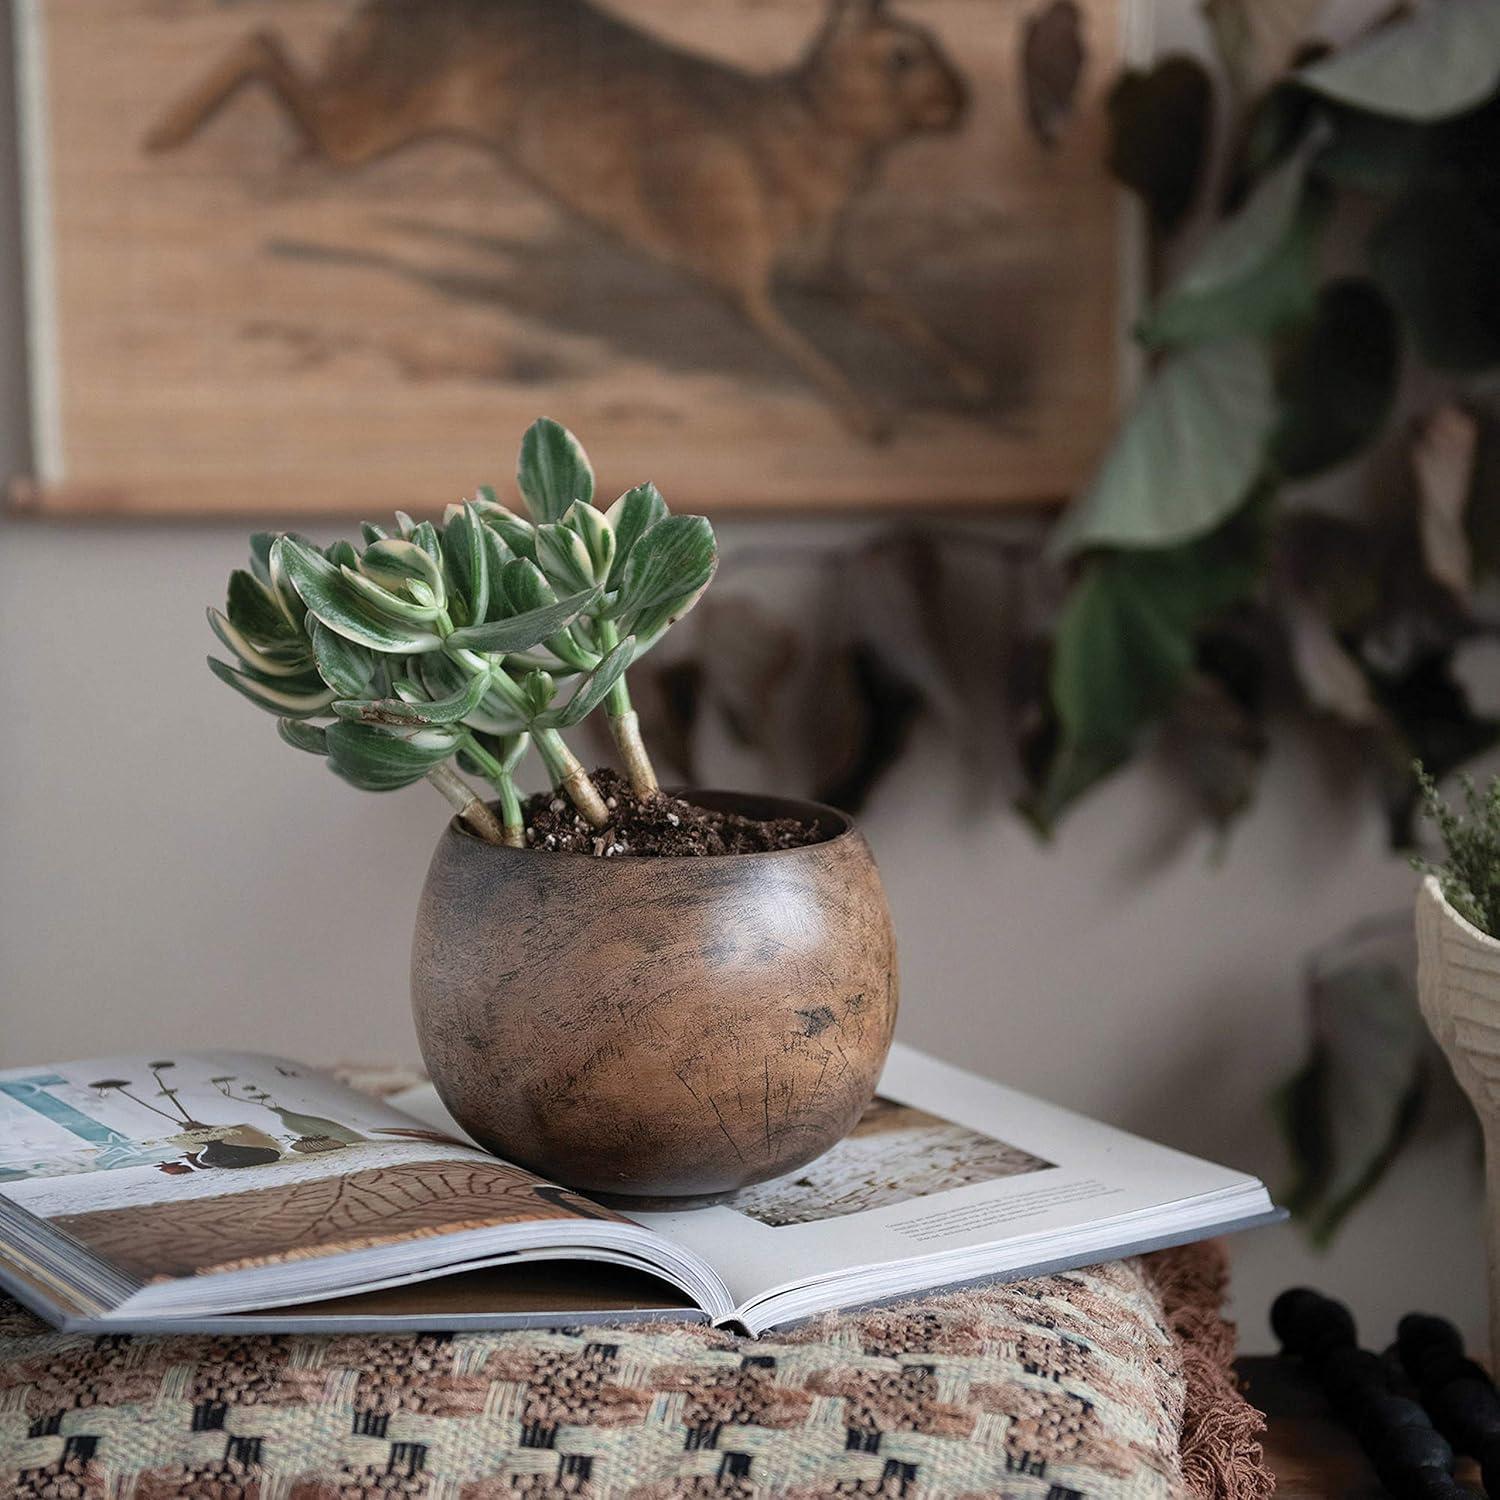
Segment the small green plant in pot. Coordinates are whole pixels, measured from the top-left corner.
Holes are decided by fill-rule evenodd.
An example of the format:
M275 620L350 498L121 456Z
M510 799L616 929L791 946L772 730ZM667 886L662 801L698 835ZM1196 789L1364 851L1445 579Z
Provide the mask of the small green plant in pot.
M426 780L458 814L441 834L418 911L411 986L420 1045L439 1092L464 1128L496 1153L585 1189L639 1198L715 1195L794 1169L845 1135L869 1100L891 1040L898 997L894 944L880 881L866 842L845 816L817 804L710 791L678 797L661 791L629 693L627 670L698 600L717 567L716 539L706 518L673 514L653 484L639 484L600 509L589 459L571 432L543 418L522 441L514 508L487 486L434 523L405 515L324 548L294 534L252 537L250 567L231 574L225 611L209 610L210 625L233 661L209 659L214 674L276 717L280 736L362 791L391 791ZM592 714L602 713L624 772L588 772L566 738ZM551 788L526 800L517 779L527 749L534 750Z
M1444 845L1444 859L1418 865L1426 874L1417 898L1418 994L1423 1015L1477 1112L1485 1140L1491 1343L1492 1358L1500 1358L1500 778L1492 779L1482 796L1467 777L1462 779L1465 807L1461 813L1442 800L1432 779L1417 767L1425 804Z

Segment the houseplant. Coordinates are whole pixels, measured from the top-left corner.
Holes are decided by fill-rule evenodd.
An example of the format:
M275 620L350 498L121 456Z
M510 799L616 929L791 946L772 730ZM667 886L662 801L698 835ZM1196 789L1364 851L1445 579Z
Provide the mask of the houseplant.
M624 674L701 596L717 565L713 530L703 517L673 516L653 485L640 484L600 511L588 458L570 432L543 418L523 438L516 481L526 514L505 507L491 490L446 510L441 526L398 513L394 530L365 523L362 550L343 540L323 549L296 535L253 537L251 567L231 574L225 611L209 610L211 628L236 661L209 660L216 675L277 718L281 736L360 789L386 792L426 779L458 813L441 835L420 903L411 963L418 1039L438 1090L459 1123L495 1153L580 1187L637 1198L715 1195L789 1171L844 1136L869 1100L892 1037L898 992L890 919L869 847L846 816L814 803L713 792L685 800L659 790ZM587 772L563 736L602 709L627 775ZM516 774L528 747L536 751L552 789L523 803ZM493 804L467 777L489 782Z
M1427 806L1445 845L1445 858L1428 869L1417 898L1418 992L1422 1012L1478 1115L1485 1141L1492 1358L1500 1357L1500 935L1500 778L1492 779L1482 800L1466 777L1464 784L1467 817L1442 802L1432 779L1422 777Z

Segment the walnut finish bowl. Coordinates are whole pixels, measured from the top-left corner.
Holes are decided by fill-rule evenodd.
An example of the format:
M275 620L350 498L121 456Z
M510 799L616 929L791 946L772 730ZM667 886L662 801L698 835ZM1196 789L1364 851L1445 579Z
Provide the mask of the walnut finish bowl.
M794 850L712 857L597 857L488 846L451 821L435 850L419 908L412 957L413 1008L421 1050L439 1094L458 1122L490 1151L573 1187L629 1197L672 1198L722 1194L787 1172L819 1155L848 1133L871 1098L892 1038L898 1003L897 955L885 897L869 846L847 817L818 803L694 790L690 801L759 818L798 817L826 830L826 841Z

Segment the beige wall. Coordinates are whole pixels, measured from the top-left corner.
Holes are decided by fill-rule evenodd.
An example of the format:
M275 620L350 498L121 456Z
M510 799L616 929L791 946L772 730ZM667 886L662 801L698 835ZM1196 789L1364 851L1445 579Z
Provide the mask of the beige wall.
M243 1043L318 1059L398 1057L415 1053L404 992L412 906L444 811L424 788L380 799L356 793L275 743L269 724L208 677L203 612L242 553L242 528L0 522L0 1067L115 1049ZM1146 772L1131 772L1084 806L1047 849L1004 814L964 825L946 750L924 743L880 792L866 822L890 888L903 950L906 1039L1058 1101L1280 1181L1284 1164L1266 1112L1266 1094L1298 1061L1305 1036L1298 967L1305 952L1356 918L1408 903L1414 877L1384 849L1378 817L1332 813L1324 770L1295 744L1279 744L1258 803L1218 862L1205 835L1163 864L1154 858L1167 797ZM1266 1347L1265 1308L1280 1286L1307 1280L1351 1298L1371 1340L1386 1339L1399 1312L1415 1305L1452 1314L1478 1339L1484 1318L1476 1173L1463 1142L1424 1145L1350 1221L1331 1255L1314 1257L1290 1228L1248 1235L1236 1244L1238 1303L1247 1347ZM25 468L24 376L13 181L0 182L0 472ZM794 525L726 525L726 548L800 535Z

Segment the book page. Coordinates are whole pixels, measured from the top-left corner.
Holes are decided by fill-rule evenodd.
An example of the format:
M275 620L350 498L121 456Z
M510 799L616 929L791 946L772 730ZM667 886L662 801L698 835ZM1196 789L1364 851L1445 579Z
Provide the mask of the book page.
M285 1264L497 1226L597 1221L623 1226L621 1216L481 1151L446 1130L429 1126L296 1062L257 1054L213 1053L105 1059L0 1072L0 1195L86 1248L121 1276L142 1284Z
M811 1163L780 1178L743 1190L723 1204L681 1212L632 1214L637 1222L703 1256L718 1272L741 1307L775 1290L925 1257L957 1259L965 1251L999 1246L990 1265L995 1274L1028 1261L1026 1245L1113 1222L1141 1221L1187 1200L1261 1191L1255 1179L1151 1143L976 1077L898 1044L893 1048L876 1097L850 1136Z

